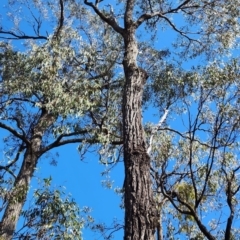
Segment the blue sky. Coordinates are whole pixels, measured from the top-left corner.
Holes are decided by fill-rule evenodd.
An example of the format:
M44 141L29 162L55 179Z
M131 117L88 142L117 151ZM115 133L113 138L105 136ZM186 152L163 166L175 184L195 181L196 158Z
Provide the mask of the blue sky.
M87 154L84 161L80 161L80 157L77 151L77 145L73 145L65 146L58 149L59 155L57 166L50 166L48 159L43 158L39 164L39 171L38 176L44 178L51 176L53 177L52 184L58 186L66 186L66 192L70 192L73 197L79 204L80 208L87 206L92 209L91 215L97 220L95 221L105 222L110 225L114 217L122 220L123 214L122 210L119 207L121 200L119 196L117 196L113 189L107 189L103 187L101 183L105 178L101 176L100 172L104 171L105 167L99 164L97 154ZM124 173L123 172L123 164L119 163L117 167L111 172L111 179L115 181L113 187L122 187ZM83 233L84 239L93 239L94 236L98 237L100 236L86 229ZM116 239L122 239L121 234L120 233Z

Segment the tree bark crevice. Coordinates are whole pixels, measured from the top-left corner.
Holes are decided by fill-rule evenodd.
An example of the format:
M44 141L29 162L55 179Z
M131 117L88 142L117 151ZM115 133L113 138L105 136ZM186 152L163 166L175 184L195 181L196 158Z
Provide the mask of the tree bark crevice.
M127 39L125 39L125 44L126 48L123 63L126 80L125 83L123 98L123 125L124 147L125 180L125 233L124 240L153 240L158 221L157 216L158 216L152 188L150 172L150 158L147 152L144 129L142 122L142 98L144 85L148 77L147 73L142 69L137 66L137 61L138 47L133 35L128 35Z

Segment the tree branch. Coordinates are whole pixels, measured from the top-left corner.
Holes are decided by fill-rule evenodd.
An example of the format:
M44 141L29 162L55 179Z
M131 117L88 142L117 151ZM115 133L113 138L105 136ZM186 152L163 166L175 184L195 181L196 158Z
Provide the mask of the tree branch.
M51 149L64 145L72 143L79 143L84 142L93 144L95 143L99 143L99 141L95 139L77 138L75 138L63 140L61 139L68 137L73 137L81 134L82 135L89 133L90 133L90 130L85 129L83 130L74 132L66 134L62 134L53 142L47 146L40 150L41 154L40 152L41 155L50 150ZM122 141L114 141L110 144L117 145L121 145L122 143Z
M4 166L0 166L0 171L3 170L5 170L7 172L15 179L17 178L14 173L14 172L9 169L8 167Z
M133 21L132 16L135 3L135 0L128 0L126 4L126 8L125 12L124 19L125 28L127 29L131 27L132 27Z
M185 0L184 2L174 9L172 9L168 12L177 12L179 10L184 6L190 2L192 0Z
M46 147L41 150L40 155L42 155L46 152L54 148L65 145L73 143L80 143L85 142L83 143L88 143L93 144L98 143L100 142L96 139L77 138L73 138L75 139L71 139L60 141L56 141ZM120 145L124 143L121 141L114 141L109 144L116 145Z
M17 126L22 132L23 136L25 136L26 135L24 129L22 128L20 120L16 117L9 117L9 120L12 120L16 122Z
M24 35L19 35L11 31L5 31L0 29L0 34L6 34L11 36L13 37L6 37L0 36L1 39L18 40L29 39L39 40L40 39L48 40L48 38L44 36L31 36L23 34Z
M147 153L150 155L152 148L153 137L155 133L159 130L163 123L166 119L169 111L168 109L165 109L165 111L159 122L152 130L149 143L149 146L147 150Z
M108 17L103 14L97 7L97 5L92 4L94 3L89 2L86 0L84 0L84 3L92 8L95 12L102 20L108 24L117 32L123 36L125 31L124 30L124 29L119 26L116 21L112 16ZM98 0L97 2L99 2Z
M188 36L187 33L184 32L178 29L171 21L168 17L164 16L165 15L159 12L154 12L156 13L148 14L149 13L144 14L141 16L139 18L135 23L136 28L137 28L145 21L158 16L160 18L165 19L172 28L178 33L189 40L190 41L194 41L200 43L199 41ZM190 33L193 34L198 34L196 33Z
M63 0L59 0L60 8L60 16L59 18L57 31L54 33L54 38L58 38L59 35L63 26L64 20L64 7Z
M180 10L188 8L195 8L199 7L199 5L195 5L183 7L188 4L191 0L187 0L185 1L177 7L169 10L166 12L162 12L162 13L158 11L159 12L153 12L150 14L147 13L142 15L137 21L137 22L139 21L141 25L145 20L148 20L156 16L162 17L159 15L163 15L171 13L175 13L179 11ZM137 27L139 26L137 23Z
M19 147L19 148L15 157L10 163L5 166L0 166L0 170L4 170L8 172L10 174L16 179L16 176L15 175L9 168L18 161L19 158L21 153L25 148L24 144L22 143Z
M182 201L180 197L177 194L177 198L178 202L179 202L186 207L189 211L183 210L178 207L175 203L172 197L169 195L164 191L164 196L168 198L169 200L178 211L183 214L189 215L193 217L202 233L208 238L206 239L212 240L216 240L215 238L207 229L203 224L197 215L197 214L194 210L189 204L184 201Z
M227 202L228 206L230 210L229 216L227 220L227 223L225 231L225 240L227 240L231 238L231 229L234 216L234 207L232 202L233 198L232 183L234 180L234 173L233 173L231 178L229 179L225 170L223 168L223 171L225 175L227 182L226 190Z
M159 127L158 131L159 130L166 130L177 134L183 138L184 139L192 140L191 139L189 136L185 135L182 133L174 129L167 127L161 128L163 127ZM223 146L218 145L220 146L213 146L206 143L201 142L201 141L195 138L194 137L193 141L198 143L203 146L208 147L206 148L213 149L211 148L217 149ZM186 132L185 134L189 133L190 132Z
M2 128L9 131L10 132L16 137L20 139L25 143L28 145L31 143L25 138L25 137L9 126L5 124L0 122L0 128Z
M10 97L8 101L11 101L11 103L15 101L28 102L34 105L36 104L36 101L33 101L29 99L25 98L11 97L13 98Z

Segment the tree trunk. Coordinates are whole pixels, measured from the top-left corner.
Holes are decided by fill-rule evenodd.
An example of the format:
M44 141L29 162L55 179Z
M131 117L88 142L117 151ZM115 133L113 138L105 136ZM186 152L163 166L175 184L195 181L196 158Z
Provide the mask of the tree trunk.
M18 221L24 204L26 200L27 194L31 179L37 165L38 160L41 155L40 149L42 142L42 137L45 131L52 122L53 118L51 114L47 114L44 110L41 115L37 125L33 128L33 135L31 139L30 143L26 150L21 168L15 181L13 190L11 191L5 211L1 221L0 230L0 239L11 240L12 238Z
M36 152L34 152L34 150L29 147L26 152L24 156L24 160L17 178L16 178L13 191L11 192L9 200L3 216L2 218L1 229L1 237L5 240L11 240L13 236L19 217L26 199L27 194L30 181L36 166L38 157L37 156Z
M154 201L150 173L150 158L147 152L142 121L142 100L143 88L147 78L147 73L142 69L137 66L137 62L136 60L138 52L137 43L132 32L127 32L125 39L125 54L123 62L126 80L125 85L123 99L123 126L124 148L125 180L125 227L124 240L153 240L154 238L155 230L158 222L156 206Z

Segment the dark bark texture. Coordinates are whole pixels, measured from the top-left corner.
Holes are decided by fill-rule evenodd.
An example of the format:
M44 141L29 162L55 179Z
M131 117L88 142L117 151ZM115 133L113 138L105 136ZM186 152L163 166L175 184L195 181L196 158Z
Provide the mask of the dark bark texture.
M123 115L123 125L124 155L125 179L124 185L125 193L125 198L124 202L125 206L125 217L124 240L153 240L155 237L155 231L159 224L159 216L154 199L152 188L150 170L150 158L148 154L144 135L144 131L142 121L142 98L144 85L148 77L146 72L142 69L138 67L137 61L138 51L138 45L135 38L136 30L141 23L134 22L133 17L133 12L136 1L134 0L130 0L126 1L124 17L124 28L120 27L114 18L105 15L97 8L99 1L94 3L84 0L84 3L92 8L101 19L108 24L118 33L124 38L124 55L123 64L125 76L125 83L123 95L122 111Z
M154 201L150 173L150 158L147 152L142 121L142 100L143 88L148 76L146 72L137 66L136 59L138 53L137 44L132 33L129 31L125 38L125 56L123 62L126 80L125 84L123 100L123 125L124 147L125 179L125 233L124 240L150 240L154 239L154 235L158 222L156 206Z

